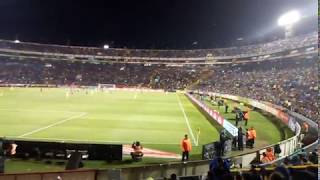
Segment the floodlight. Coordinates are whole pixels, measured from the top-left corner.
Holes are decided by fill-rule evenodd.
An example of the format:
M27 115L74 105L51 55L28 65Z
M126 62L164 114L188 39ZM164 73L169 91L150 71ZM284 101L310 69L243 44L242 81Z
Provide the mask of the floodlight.
M105 49L109 49L109 44L108 46L107 44L102 47Z
M241 37L240 37L236 39L239 41L241 41L245 39Z
M17 39L13 41L15 42L13 43L19 43L21 42Z
M281 26L288 26L292 25L297 22L301 19L300 13L298 11L294 10L293 10L291 11L290 11L282 15L278 20L278 25Z

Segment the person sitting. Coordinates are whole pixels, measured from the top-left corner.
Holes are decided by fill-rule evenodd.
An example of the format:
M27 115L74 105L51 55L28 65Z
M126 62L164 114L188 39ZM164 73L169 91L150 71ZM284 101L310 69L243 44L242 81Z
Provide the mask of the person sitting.
M209 165L209 170L211 173L214 179L222 180L224 175L226 175L230 173L230 163L229 165L228 161L224 160L220 157L217 157L217 158L211 161Z
M313 163L314 164L318 164L318 156L317 149L316 149L310 153L309 157L309 161Z
M275 160L275 156L273 151L272 148L268 147L266 150L265 155L266 153L267 158L271 161Z
M131 156L134 161L138 161L142 160L143 154L142 150L143 148L139 141L138 141L136 142L135 142L132 144L133 152L131 152Z
M263 151L262 156L261 160L260 160L262 164L268 163L269 161L268 156L267 158L265 151L264 153Z

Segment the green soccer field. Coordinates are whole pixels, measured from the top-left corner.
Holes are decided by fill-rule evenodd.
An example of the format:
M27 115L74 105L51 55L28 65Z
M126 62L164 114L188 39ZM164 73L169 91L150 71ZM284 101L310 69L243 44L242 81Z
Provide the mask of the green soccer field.
M172 152L180 153L180 142L185 133L189 135L194 146L203 144L218 140L218 132L183 94L176 93L140 92L132 92L118 91L106 92L86 91L82 90L71 95L66 89L44 89L41 93L39 88L2 88L0 91L0 136L14 138L33 139L49 141L80 141L104 143L109 143L130 144L134 141L141 141L144 146ZM201 131L198 144L196 135L199 127ZM200 148L194 147L195 152L200 152Z
M219 132L206 118L188 99L183 93L136 92L122 91L99 92L92 90L82 90L71 95L67 89L59 88L45 89L41 92L39 88L0 88L0 137L48 141L67 141L120 144L130 144L134 141L140 141L146 147L180 154L180 142L185 134L189 134L193 147L190 160L201 159L202 145L219 140ZM248 123L255 126L258 136L256 149L283 140L282 133L277 125L271 122L269 118L254 110L251 116L253 120ZM62 170L64 166L54 165L46 165L40 162L13 160L7 159L6 172L20 172ZM135 166L175 161L171 159L145 158L142 162L131 164L122 163L118 164L109 164L104 162L90 161L85 162L85 168L93 168ZM223 109L207 104L217 110L233 123L233 113L225 114ZM252 150L247 149L243 152L235 151L231 155L245 153ZM231 107L240 105L236 102L232 102ZM200 128L199 141L197 141L198 130Z

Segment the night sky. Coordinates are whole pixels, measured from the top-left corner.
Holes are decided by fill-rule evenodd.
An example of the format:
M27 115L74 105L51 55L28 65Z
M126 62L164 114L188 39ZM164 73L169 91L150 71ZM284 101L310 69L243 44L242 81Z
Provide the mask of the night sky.
M126 0L86 0L0 0L0 39L28 41L33 42L90 46L101 46L106 43L116 48L125 48L190 49L224 47L242 43L242 44L263 41L281 37L283 33L281 28L277 27L277 18L282 14L293 9L299 10L304 17L296 26L297 33L304 33L317 30L317 0ZM245 39L242 41L236 41L241 37Z

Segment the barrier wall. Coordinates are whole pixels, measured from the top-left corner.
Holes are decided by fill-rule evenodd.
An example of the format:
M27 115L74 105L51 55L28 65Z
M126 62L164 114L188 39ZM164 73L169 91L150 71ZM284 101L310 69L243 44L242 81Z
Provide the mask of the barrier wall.
M60 178L59 177L63 180L94 180L98 179L96 177L97 171L95 170L77 170L73 171L53 172L45 172L33 173L13 174L0 174L0 180L57 180Z
M307 122L311 127L311 129L316 132L316 133L313 135L317 137L317 127L318 128L317 124L313 121L299 114L290 111L282 107L272 104L268 102L259 101L247 98L236 96L217 93L207 93L210 95L221 97L226 99L230 99L236 101L243 102L257 108L269 113L275 116L290 128L294 133L295 131L295 136L283 141L279 142L280 147L282 151L279 158L272 162L261 165L261 166L265 166L281 161L286 157L289 156L295 152L300 142L300 135L301 127L299 123ZM314 147L318 144L317 141L304 148ZM267 147L260 150L258 154L262 154L265 151ZM242 158L246 158L245 154ZM268 146L272 148L274 146Z
M252 99L236 96L211 92L207 93L200 92L201 94L205 94L235 101L242 102L274 115L276 117L289 127L294 133L295 131L295 136L283 141L279 142L280 147L282 151L279 155L282 157L288 156L293 153L294 153L297 147L301 128L295 119L295 117L291 116L287 113L286 113L282 107L278 107L272 104L266 104ZM265 147L260 150L256 152L243 155L235 157L240 164L244 167L249 167L252 162L257 161L261 158L261 154L266 151L267 147L273 149L274 145L269 146ZM222 116L212 116L210 113L214 110L210 110L208 106L191 95L190 93L185 94L195 103L202 109L206 112L221 125L225 128L226 126L222 124L228 124L230 123L233 127L229 129L237 128L226 120L222 118L224 120L222 121L218 119ZM231 130L225 129L229 132Z
M221 97L225 99L229 99L235 101L239 101L257 108L261 110L269 113L273 115L283 122L285 124L296 134L296 127L297 123L294 117L289 115L287 112L287 110L279 106L277 106L268 102L259 101L247 98L231 95L216 93L208 93L208 95Z

